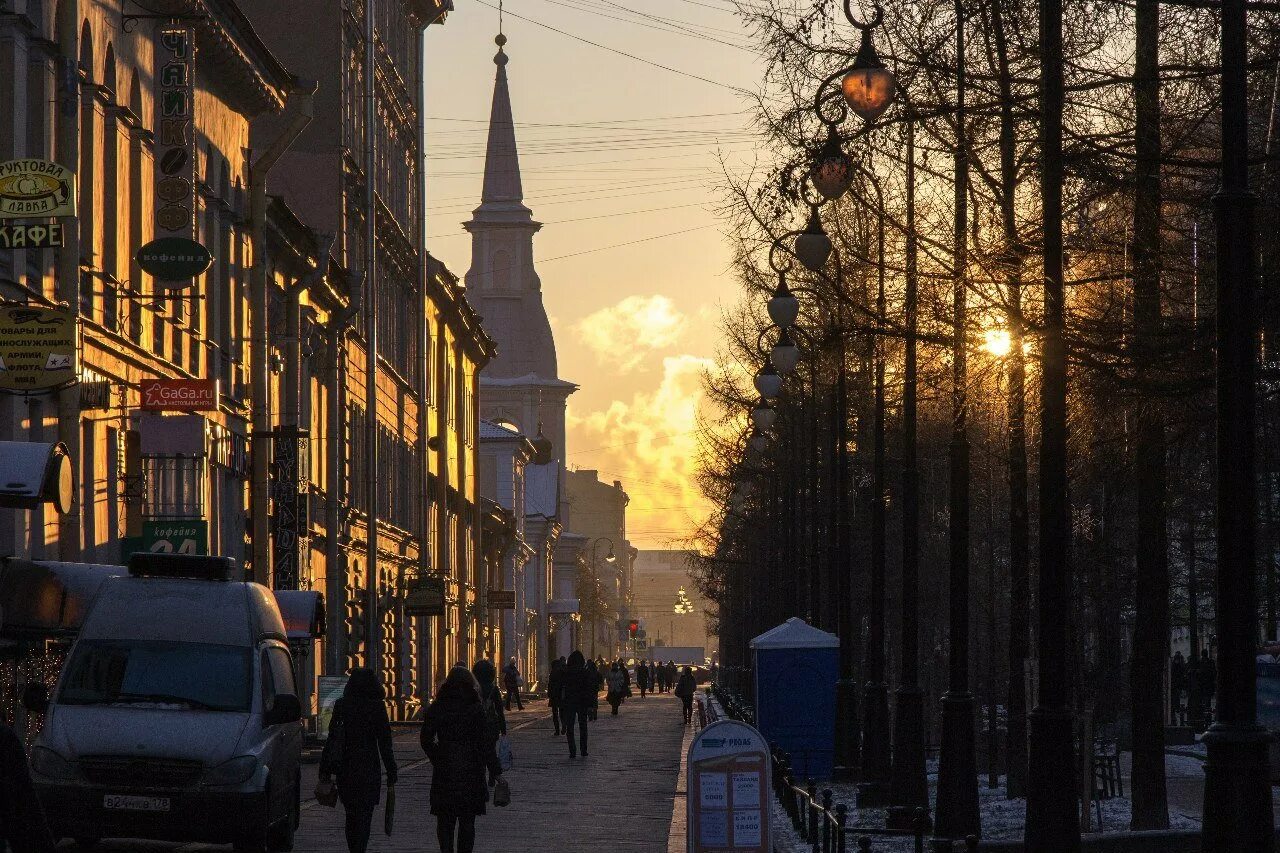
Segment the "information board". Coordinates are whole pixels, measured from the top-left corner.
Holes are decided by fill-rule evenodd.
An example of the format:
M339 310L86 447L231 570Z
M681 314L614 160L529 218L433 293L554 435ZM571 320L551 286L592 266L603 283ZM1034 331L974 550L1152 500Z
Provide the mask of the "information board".
M692 853L771 853L770 813L770 757L767 744L757 730L741 722L722 719L703 729L691 743L687 757L688 821L687 852Z

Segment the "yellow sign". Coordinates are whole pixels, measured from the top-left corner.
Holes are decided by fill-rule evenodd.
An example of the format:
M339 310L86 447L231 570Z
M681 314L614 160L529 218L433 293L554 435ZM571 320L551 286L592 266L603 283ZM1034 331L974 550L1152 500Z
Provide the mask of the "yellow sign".
M34 217L70 217L76 215L75 176L69 169L55 162L36 159L19 159L0 163L0 219L12 219Z
M32 393L50 390L73 383L77 378L77 321L69 310L43 308L24 305L9 305L0 308L0 391L15 393Z

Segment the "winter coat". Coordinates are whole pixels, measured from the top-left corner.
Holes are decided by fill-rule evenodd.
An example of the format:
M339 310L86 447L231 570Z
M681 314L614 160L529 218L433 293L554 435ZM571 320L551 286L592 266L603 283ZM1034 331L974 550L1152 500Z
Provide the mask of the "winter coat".
M426 710L421 733L421 744L433 767L430 797L431 813L435 815L484 815L488 794L486 770L492 778L501 774L501 768L492 741L486 733L485 713L478 698L473 693L443 692Z
M606 676L606 682L608 686L608 692L609 696L621 696L625 694L626 690L626 682L624 674L622 670L610 670Z
M54 842L46 823L43 811L34 790L22 742L11 728L0 722L0 850L9 849L16 853L53 853Z
M696 691L696 680L692 674L681 674L674 690L676 697L692 699Z
M380 801L382 771L385 766L388 784L394 784L398 770L393 754L391 732L385 706L381 700L367 697L345 695L335 703L329 731L336 734L327 742L321 758L319 772L335 777L339 796L345 808L371 808ZM342 739L340 749L337 740L338 736ZM337 752L341 752L341 762L337 758Z
M501 693L495 684L490 683L481 685L481 703L486 717L486 733L496 742L499 736L507 734L507 727L505 719L504 707Z
M504 686L509 690L515 691L519 688L520 677L518 668L513 664L508 664L502 671Z
M557 661L552 664L548 680L548 698L549 704L553 707L557 707L561 705L563 700L563 694L565 667Z
M596 680L586 668L583 656L578 652L574 652L564 672L561 707L571 710L585 710L596 704L598 689Z
M637 668L636 675L636 680L639 687L643 690L648 688L650 681L650 670L646 665L642 665Z

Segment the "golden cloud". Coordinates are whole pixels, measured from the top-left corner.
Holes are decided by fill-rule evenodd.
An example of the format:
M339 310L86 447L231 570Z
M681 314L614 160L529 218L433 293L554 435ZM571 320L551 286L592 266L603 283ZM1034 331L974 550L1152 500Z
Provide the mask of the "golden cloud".
M629 372L638 368L647 352L674 346L688 325L688 319L675 306L672 300L662 295L645 296L633 295L625 298L615 305L596 311L579 321L574 328L580 340L605 364L613 366L620 372Z

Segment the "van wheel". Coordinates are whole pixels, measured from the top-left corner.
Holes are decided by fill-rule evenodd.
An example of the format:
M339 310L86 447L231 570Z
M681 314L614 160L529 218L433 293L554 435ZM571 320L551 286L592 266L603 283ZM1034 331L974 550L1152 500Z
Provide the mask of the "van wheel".
M269 829L266 835L267 840L266 849L274 853L288 853L294 849L295 828L300 824L300 804L299 795L300 787L296 787L294 796L291 801L290 812L285 819Z

